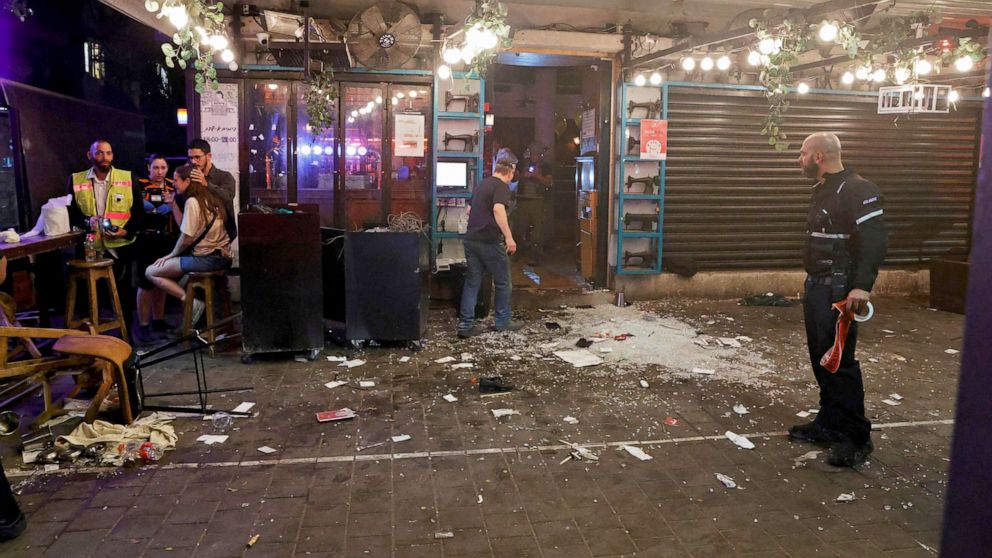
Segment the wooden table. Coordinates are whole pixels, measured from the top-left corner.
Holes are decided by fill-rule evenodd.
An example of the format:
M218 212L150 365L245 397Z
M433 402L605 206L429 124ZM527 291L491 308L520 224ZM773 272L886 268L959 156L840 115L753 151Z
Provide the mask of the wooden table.
M0 253L9 260L17 259L74 246L84 241L85 233L81 231L74 231L65 234L53 236L46 236L42 235L26 239L14 244L0 243Z

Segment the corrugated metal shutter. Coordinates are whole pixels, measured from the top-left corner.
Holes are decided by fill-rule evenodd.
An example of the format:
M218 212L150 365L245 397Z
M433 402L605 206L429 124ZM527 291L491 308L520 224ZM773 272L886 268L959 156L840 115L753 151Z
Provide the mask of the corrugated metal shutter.
M796 162L803 138L816 131L836 131L843 142L845 164L879 185L885 196L885 215L890 234L889 265L917 264L935 256L966 254L975 179L981 108L975 102L944 115L877 115L875 97L811 95L793 101L784 128L792 145L785 153L776 152L759 133L768 108L760 91L712 90L671 85L669 96L669 137L664 224L664 255L694 259L699 269L713 270L802 266L801 256L811 181L803 177Z

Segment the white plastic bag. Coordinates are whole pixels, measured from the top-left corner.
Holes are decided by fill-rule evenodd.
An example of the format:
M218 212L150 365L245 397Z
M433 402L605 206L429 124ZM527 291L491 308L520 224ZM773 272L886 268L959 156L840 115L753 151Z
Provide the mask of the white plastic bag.
M51 204L50 202L45 204L42 209L42 217L44 221L44 232L46 236L54 236L64 234L70 232L69 216L68 211L66 206Z

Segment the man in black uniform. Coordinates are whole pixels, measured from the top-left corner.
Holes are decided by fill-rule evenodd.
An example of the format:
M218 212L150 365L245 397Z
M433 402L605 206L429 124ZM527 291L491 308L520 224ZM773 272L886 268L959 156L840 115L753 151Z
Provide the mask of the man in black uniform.
M519 169L519 178L516 198L517 202L513 217L514 233L524 244L530 260L535 262L542 256L545 231L544 223L546 219L545 211L548 194L553 184L552 169L550 164L542 158L546 150L535 141L523 152L528 164Z
M813 187L808 218L808 235L804 252L804 264L808 275L805 283L804 314L809 354L820 392L820 410L815 420L809 424L793 426L789 431L791 439L831 444L828 462L833 466L852 467L863 462L873 450L870 434L871 424L865 415L864 390L860 366L855 357L858 324L851 323L838 371L832 374L820 365L821 358L834 344L835 326L839 314L831 307L832 303L846 299L848 309L862 315L867 309L870 293L887 250L887 235L883 220L882 196L876 185L842 165L840 140L834 133L821 132L809 136L803 143L799 163L805 175L818 181Z

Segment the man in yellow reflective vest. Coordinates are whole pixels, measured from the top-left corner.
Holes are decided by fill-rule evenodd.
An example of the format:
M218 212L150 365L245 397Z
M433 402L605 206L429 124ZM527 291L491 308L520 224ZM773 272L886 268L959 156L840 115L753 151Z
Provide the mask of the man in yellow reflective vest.
M100 231L103 245L97 248L106 250L107 255L114 260L114 272L127 330L132 331L135 297L135 283L133 243L144 213L140 183L132 179L131 172L113 168L113 152L111 144L105 140L96 140L90 147L87 157L91 164L90 169L72 174L70 181L70 191L74 198L69 208L70 223L75 227L90 232Z

